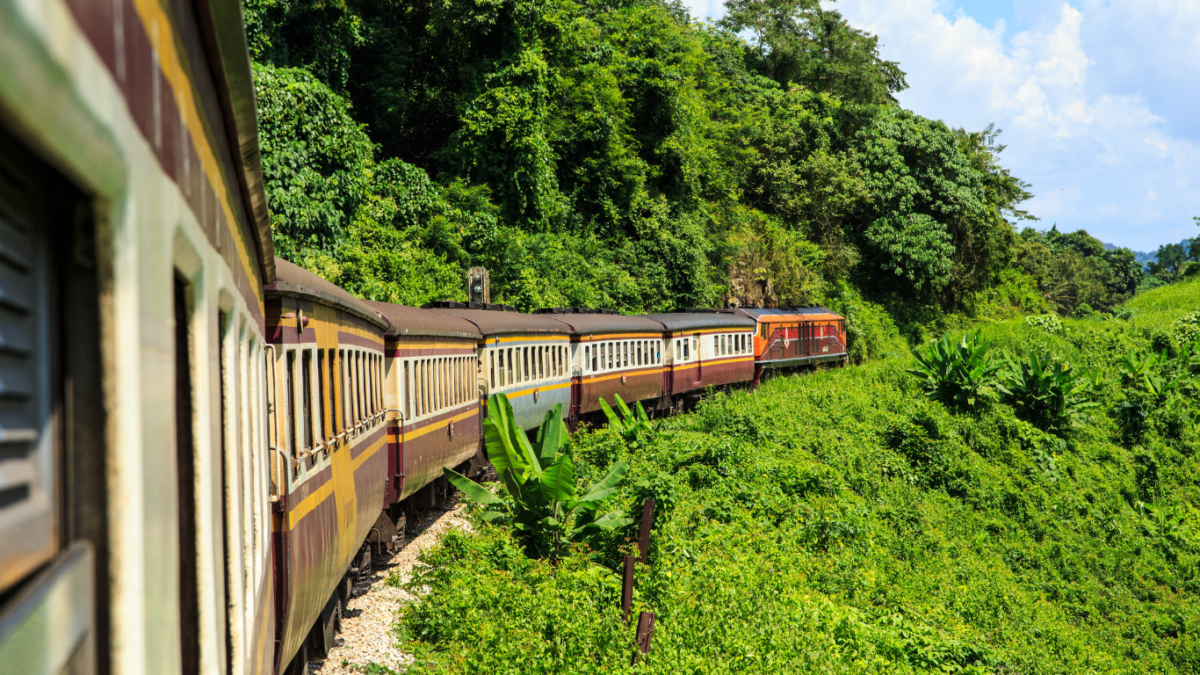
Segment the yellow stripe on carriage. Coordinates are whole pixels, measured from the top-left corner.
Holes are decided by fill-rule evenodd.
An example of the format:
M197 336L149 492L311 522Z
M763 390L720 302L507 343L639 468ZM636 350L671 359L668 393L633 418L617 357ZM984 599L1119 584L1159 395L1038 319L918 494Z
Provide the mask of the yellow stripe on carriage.
M496 391L492 393L503 393L510 399L532 394L535 389L541 392L548 392L571 386L570 380L557 383L544 385L513 392Z
M404 433L403 438L404 442L418 438L433 431L444 428L451 423L460 421L478 413L478 407L459 414L455 416L421 428L411 432Z
M293 529L304 517L327 499L334 494L335 477L331 476L327 481L306 497L293 509L288 512L289 524L289 529ZM350 464L350 475L357 471L365 462L376 454L380 449L386 445L387 437L385 434L352 460ZM334 454L349 452L350 447L334 451ZM334 467L330 470L336 472L338 468Z
M596 376L584 379L584 383L590 383L601 382L617 378L623 376L632 376L652 374L661 374L665 367L661 366L645 369L622 371L603 376Z

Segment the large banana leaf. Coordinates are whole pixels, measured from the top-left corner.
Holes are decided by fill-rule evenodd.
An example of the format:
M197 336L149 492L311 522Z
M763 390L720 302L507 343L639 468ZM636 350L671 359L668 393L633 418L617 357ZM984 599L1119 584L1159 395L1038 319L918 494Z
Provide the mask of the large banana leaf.
M632 412L618 393L614 393L614 398L616 402L617 409L621 414L623 421L632 422L635 418Z
M624 433L625 427L621 420L606 401L602 397L599 402L602 410L608 420L608 427L613 430L619 433Z
M443 472L445 478L454 486L473 500L484 505L495 506L504 505L503 500L485 488L464 476L445 466Z
M503 394L490 396L488 407L488 416L484 421L484 436L489 458L500 474L510 468L521 482L531 473L527 461L519 449L513 431L515 427L511 405ZM518 434L524 436L523 430Z
M563 454L542 473L540 482L541 488L541 498L552 510L559 511L557 505L562 504L574 499L576 495L574 467L569 454Z
M538 433L538 443L537 452L543 468L554 462L567 437L567 432L562 420L562 403L555 405L553 409L547 412Z
M571 507L573 509L581 506L593 508L616 491L616 487L624 477L628 470L629 466L628 462L622 461L614 465L607 474L588 489Z

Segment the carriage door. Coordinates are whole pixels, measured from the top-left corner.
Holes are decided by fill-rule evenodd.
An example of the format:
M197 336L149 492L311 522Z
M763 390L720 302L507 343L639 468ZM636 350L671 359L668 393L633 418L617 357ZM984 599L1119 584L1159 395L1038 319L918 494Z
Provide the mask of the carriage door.
M99 315L92 205L52 169L0 129L0 620L0 670L95 673L97 649L102 657L107 653L107 586L96 587L95 578L107 579L107 557L95 554L105 550L106 529L104 417L101 405Z

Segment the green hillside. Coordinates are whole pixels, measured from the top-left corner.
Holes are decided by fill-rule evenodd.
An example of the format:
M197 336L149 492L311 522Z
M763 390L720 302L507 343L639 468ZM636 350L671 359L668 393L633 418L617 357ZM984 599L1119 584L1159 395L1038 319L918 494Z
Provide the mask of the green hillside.
M582 485L622 458L633 466L616 503L634 513L645 496L654 496L659 506L649 565L639 568L635 608L658 614L652 654L636 671L660 673L1200 673L1200 509L1199 363L1179 356L1200 332L1200 281L1147 292L1128 304L1134 315L1126 320L1014 320L985 326L994 357L1047 353L1097 375L1090 400L1075 423L1052 434L1031 424L995 389L976 410L953 410L927 399L907 357L771 380L756 392L713 396L694 413L664 420L632 450L626 438L607 430L577 433L573 446ZM448 534L413 587L429 591L403 613L402 646L419 657L411 673L606 673L630 671L634 632L619 619L619 556L631 548L630 534L593 541L594 560L579 554L556 563L526 558L508 530L478 522L476 535ZM1123 382L1118 364L1128 352L1155 350L1174 358L1153 370L1157 377L1181 376L1179 388L1159 403L1137 383Z

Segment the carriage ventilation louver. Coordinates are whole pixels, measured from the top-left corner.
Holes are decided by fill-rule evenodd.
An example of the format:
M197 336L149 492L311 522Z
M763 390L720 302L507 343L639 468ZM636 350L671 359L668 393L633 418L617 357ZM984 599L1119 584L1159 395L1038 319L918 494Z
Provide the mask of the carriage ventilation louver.
M36 237L40 237L43 230L25 221L6 208L3 196L22 194L9 176L0 171L0 591L4 591L52 554L56 540L49 478L53 471L46 385L50 382L49 352L39 334L47 335L49 315L45 308L47 274Z

